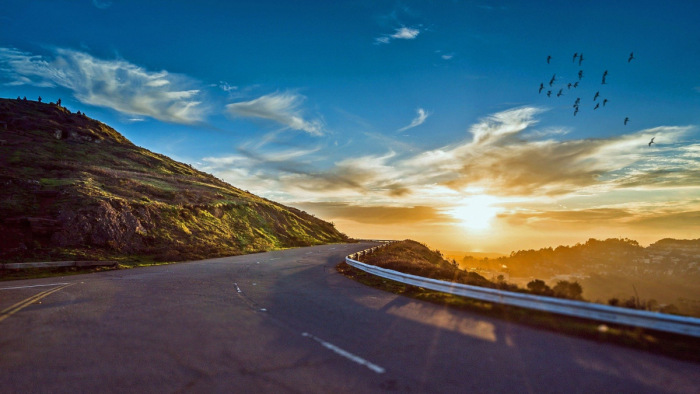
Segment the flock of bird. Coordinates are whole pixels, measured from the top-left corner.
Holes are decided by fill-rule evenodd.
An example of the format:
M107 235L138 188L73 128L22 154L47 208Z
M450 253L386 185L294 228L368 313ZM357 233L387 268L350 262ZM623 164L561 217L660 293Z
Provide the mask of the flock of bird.
M546 90L547 97L551 97L553 93L558 97L564 96L564 87L558 89L558 90L555 94L556 88L552 88L557 80L557 76L555 72L545 87L545 82L540 83L538 93L541 94ZM596 110L606 106L609 101L607 98L598 99L602 96L599 89L593 96L594 105L592 110ZM583 69L580 69L577 74L577 80L565 84L566 89L569 90L578 88L580 83L584 77ZM572 63L576 64L578 62L579 69L584 61L584 54L578 52L573 54ZM581 108L581 98L577 97L573 104L573 115L576 116ZM607 83L606 79L608 75L608 70L605 70L602 74L601 85L606 85ZM635 59L633 51L629 55L627 62L629 63ZM551 64L552 56L548 55L546 60L547 64ZM629 117L625 117L623 124L627 125L630 120Z

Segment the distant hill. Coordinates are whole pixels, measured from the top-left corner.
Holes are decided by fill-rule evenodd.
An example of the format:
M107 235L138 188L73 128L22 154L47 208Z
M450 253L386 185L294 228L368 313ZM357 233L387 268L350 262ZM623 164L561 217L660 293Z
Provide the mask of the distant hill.
M584 243L579 243L575 245L544 248L537 250L520 250L509 255L493 259L479 259L472 256L466 256L461 260L463 265L499 270L506 272L513 276L542 276L546 277L565 273L586 275L591 274L622 273L629 272L657 275L677 275L692 276L700 279L700 239L690 240L663 239L645 248L639 245L636 240L611 238L604 240L590 239Z
M185 164L136 146L112 128L98 121L55 104L23 100L0 99L0 235L0 260L12 261L113 258L128 255L164 260L184 260L256 252L280 248L347 241L347 237L331 224L302 211L253 195Z
M464 256L471 256L480 259L487 258L491 259L500 257L504 257L505 255L501 253L489 252L483 252L461 251L450 251L446 250L442 252L446 258L450 259L454 259L458 262L462 260Z
M513 282L523 284L535 278L544 280L552 284L559 280L576 280L583 286L585 298L605 302L612 298L625 299L635 296L647 301L652 300L659 304L673 304L683 313L700 316L700 239L688 240L663 239L644 248L636 241L619 237L603 240L592 239L572 246L561 246L532 250L521 250L502 257L490 259L465 256L459 263L463 267L489 277L503 273Z

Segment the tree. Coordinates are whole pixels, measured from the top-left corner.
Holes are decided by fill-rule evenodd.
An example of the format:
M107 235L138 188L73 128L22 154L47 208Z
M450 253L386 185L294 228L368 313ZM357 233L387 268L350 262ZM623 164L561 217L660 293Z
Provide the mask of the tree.
M659 309L659 305L658 301L654 299L651 299L647 301L646 306L646 310L655 311Z
M543 281L539 279L534 279L536 280L531 281L527 284L527 288L531 293L541 295L546 295L548 296L553 294L552 289Z
M582 300L582 288L578 282L559 281L553 288L554 296L562 298L577 300Z
M622 306L626 308L635 309L642 309L636 297L633 296L628 299L624 301L621 305Z
M679 308L677 307L673 304L668 304L670 305L666 305L660 308L660 312L670 314L679 314L680 312Z

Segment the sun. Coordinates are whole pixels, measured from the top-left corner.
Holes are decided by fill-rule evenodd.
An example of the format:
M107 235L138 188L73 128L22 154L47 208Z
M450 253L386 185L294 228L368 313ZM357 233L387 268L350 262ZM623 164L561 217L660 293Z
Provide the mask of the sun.
M495 205L498 201L497 198L485 194L468 197L462 200L459 205L446 212L455 219L459 220L460 224L468 229L476 231L485 231L491 228L493 220L501 209Z

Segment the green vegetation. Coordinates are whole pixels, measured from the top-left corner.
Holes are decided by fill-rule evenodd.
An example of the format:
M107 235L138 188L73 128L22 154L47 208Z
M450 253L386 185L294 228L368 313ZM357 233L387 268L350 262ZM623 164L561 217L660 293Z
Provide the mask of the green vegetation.
M5 262L22 261L128 259L135 261L174 261L250 253L290 247L348 241L333 225L305 212L270 201L234 187L211 175L134 145L115 130L82 114L75 114L61 106L21 100L0 99L0 122L8 128L0 128L0 230L0 258Z
M367 285L398 294L455 308L467 310L492 317L562 333L636 348L687 360L700 361L700 339L685 336L609 324L603 324L593 321L471 299L404 284L372 275L341 262L336 268L341 274ZM363 262L407 273L443 280L457 279L461 283L539 294L580 299L582 292L581 286L575 282L560 281L552 289L541 280L534 280L527 284L528 290L520 289L501 280L491 281L473 272L468 273L456 267L456 263L445 260L439 251L432 251L424 245L414 241L408 240L392 244L360 259Z

